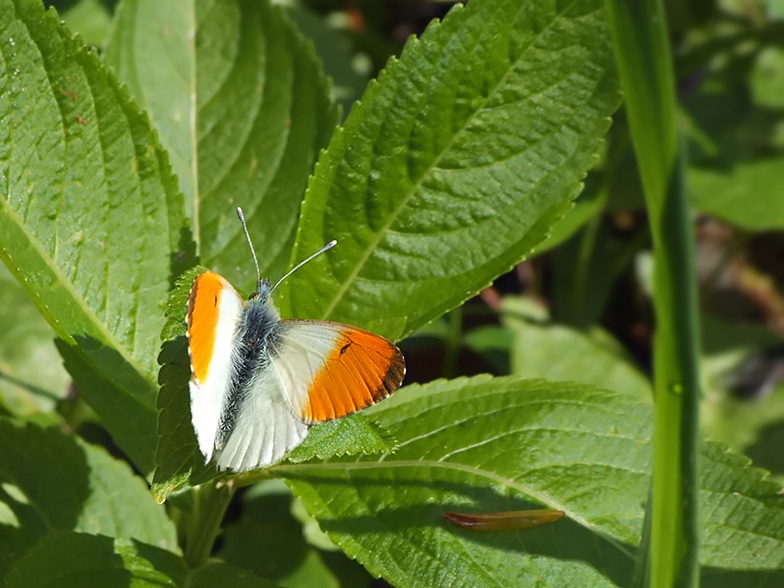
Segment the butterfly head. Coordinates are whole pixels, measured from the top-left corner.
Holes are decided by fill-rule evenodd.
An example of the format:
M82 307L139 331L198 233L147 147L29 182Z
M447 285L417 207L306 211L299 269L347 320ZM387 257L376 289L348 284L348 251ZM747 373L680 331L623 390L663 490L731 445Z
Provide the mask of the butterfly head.
M266 301L270 299L272 292L274 288L269 280L265 278L259 278L257 283L257 287L255 291L250 295L249 300Z

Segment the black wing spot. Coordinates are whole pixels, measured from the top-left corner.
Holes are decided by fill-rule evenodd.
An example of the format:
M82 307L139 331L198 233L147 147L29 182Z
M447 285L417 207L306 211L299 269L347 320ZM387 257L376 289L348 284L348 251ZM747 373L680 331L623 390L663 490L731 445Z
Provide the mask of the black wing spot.
M348 343L347 343L341 348L340 353L342 355L347 351L351 344L350 342Z

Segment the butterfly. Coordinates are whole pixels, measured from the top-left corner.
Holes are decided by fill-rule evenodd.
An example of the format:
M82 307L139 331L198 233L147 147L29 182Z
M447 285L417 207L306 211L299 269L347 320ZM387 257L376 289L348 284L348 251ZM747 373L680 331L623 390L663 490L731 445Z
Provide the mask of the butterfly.
M332 322L313 320L282 319L270 296L279 283L304 264L335 245L335 240L299 264L274 285L260 277L257 260L241 209L237 211L250 246L257 272L257 289L246 302L225 278L210 271L203 272L194 279L188 302L186 321L191 370L190 389L192 422L200 450L208 463L212 461L220 468L240 472L268 466L280 460L304 440L311 425L344 417L387 397L400 387L405 374L405 360L399 349L385 338L359 328Z

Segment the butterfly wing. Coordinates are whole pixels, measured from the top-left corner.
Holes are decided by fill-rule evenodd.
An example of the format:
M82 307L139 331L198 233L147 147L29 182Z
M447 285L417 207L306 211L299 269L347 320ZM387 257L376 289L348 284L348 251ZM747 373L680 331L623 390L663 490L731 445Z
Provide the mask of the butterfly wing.
M310 424L342 417L357 411L386 397L400 386L405 372L403 356L395 346L382 337L363 330L335 323L316 321L286 320L278 322L278 327L269 339L266 362L257 371L247 390L231 434L224 448L216 452L216 462L220 468L243 471L274 464L305 439Z
M301 443L308 431L308 425L292 412L280 381L270 367L269 355L280 323L277 312L270 302L255 301L247 304L226 279L214 273L206 271L197 277L192 287L188 305L187 322L192 375L189 386L191 398L191 415L200 450L208 462L213 459L219 468L244 471L269 465L281 459L287 452Z
M215 461L219 468L240 472L268 466L280 460L291 450L300 444L306 436L309 428L308 424L292 412L283 387L275 372L267 366L258 371L250 382L236 416L232 429L224 446L215 451Z
M404 358L397 347L382 337L361 329L331 322L302 320L282 320L280 352L271 358L271 364L293 411L304 421L310 423L322 422L346 416L387 397L401 385L405 372Z
M330 322L294 320L281 321L270 301L257 299L246 304L224 277L206 271L195 280L189 301L187 323L192 372L190 386L192 419L200 449L208 461L213 460L219 468L244 471L267 466L279 461L305 438L310 424L343 417L385 398L400 386L405 372L403 356L395 346L382 337L357 328Z
M191 410L192 421L201 451L209 462L212 457L218 435L225 402L230 388L233 368L232 363L232 354L235 335L245 308L245 302L227 280L213 272L204 272L196 278L191 288L186 319L192 375L190 382Z

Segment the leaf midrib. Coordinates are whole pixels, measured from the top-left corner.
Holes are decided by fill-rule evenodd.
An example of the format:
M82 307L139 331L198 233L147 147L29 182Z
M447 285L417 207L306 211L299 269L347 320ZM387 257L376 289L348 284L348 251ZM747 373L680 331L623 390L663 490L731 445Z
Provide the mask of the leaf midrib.
M401 460L392 462L361 462L285 465L272 467L268 471L274 474L279 473L285 477L286 472L300 473L310 471L321 473L327 471L350 471L384 469L415 468L437 468L461 472L480 477L513 489L532 498L540 503L565 512L569 518L604 538L630 559L634 559L633 555L619 543L619 539L612 537L596 525L565 506L545 496L526 485L516 482L496 473L474 466L452 462L443 462L431 460Z
M150 385L151 389L156 389L146 373L139 365L134 358L106 327L105 323L99 319L94 312L76 292L71 281L65 278L57 264L41 249L39 240L30 232L25 224L21 223L18 216L8 203L7 198L0 198L3 210L11 220L15 224L21 229L31 247L54 275L73 301L97 332L104 337L102 343L107 344L117 351L123 359ZM31 298L40 302L36 306L44 317L48 317L50 323L59 335L71 345L81 349L78 343L70 333L65 332L55 314L49 311L48 306L37 292L31 294ZM121 388L132 398L140 400L139 396L130 392L125 386L101 370L91 360L90 355L79 353L83 358L110 381Z
M381 228L360 257L357 263L345 282L338 288L334 297L321 316L321 320L326 320L343 297L350 285L354 283L358 275L389 229L426 179L450 150L452 146L478 114L483 111L491 98L495 96L498 88L507 78L510 74L542 37L548 31L567 14L578 0L573 1L533 38L514 63L510 63L510 66L494 85L492 90L473 111L460 128L455 131L449 142L421 175L418 182L413 186L390 215L388 220ZM396 66L402 67L401 61Z

